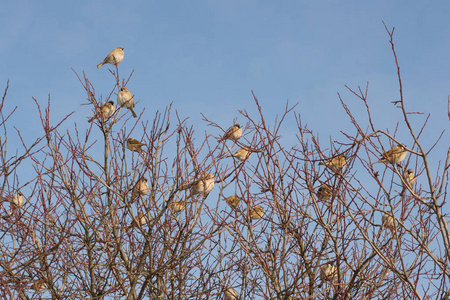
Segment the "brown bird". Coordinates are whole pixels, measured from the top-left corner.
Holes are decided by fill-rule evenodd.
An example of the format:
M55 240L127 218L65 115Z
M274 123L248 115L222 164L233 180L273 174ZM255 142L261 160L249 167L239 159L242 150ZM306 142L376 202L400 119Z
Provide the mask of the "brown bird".
M330 263L328 263L322 266L321 265L320 273L320 277L322 281L332 281L337 278L337 268L333 265Z
M345 155L341 154L337 156L336 156L329 160L324 162L320 162L319 165L324 165L328 167L334 171L335 172L340 172L346 164L346 159Z
M250 218L253 220L257 219L261 219L263 217L264 213L264 211L262 207L261 206L257 206L250 210Z
M123 61L124 56L124 52L122 47L118 47L110 52L105 58L102 62L97 65L97 68L99 68L103 65L108 63L116 66Z
M43 280L40 280L36 281L32 284L31 289L35 290L37 292L42 292L40 291L44 290L45 286L45 282Z
M128 138L126 142L126 147L130 150L136 152L140 152L142 150L141 147L146 145L142 143L137 140L132 138Z
M231 156L236 158L241 161L244 161L250 157L251 153L252 153L250 148L246 147L244 147L239 149L232 155Z
M407 151L404 145L400 144L398 144L398 145L389 150L382 154L382 158L373 164L379 163L381 162L386 163L397 164L403 161L407 155Z
M230 287L231 288L226 289L224 293L224 300L237 300L238 298L238 294L234 289Z
M382 217L382 227L384 227L390 229L392 232L394 229L395 225L395 221L394 217L387 213L385 213Z
M236 141L237 140L242 136L242 130L240 125L238 124L236 124L234 125L228 129L222 138L221 141L223 140L227 140L228 139Z
M332 195L332 191L328 185L322 184L322 185L317 191L317 196L319 200L328 200L330 199Z
M12 197L11 202L15 209L19 209L23 207L24 203L24 198L22 193L20 192L16 194Z
M198 194L202 194L206 196L211 192L214 186L214 176L208 173L204 173L198 180L193 183L192 190L192 194L194 195Z
M186 206L186 202L184 201L175 201L170 204L169 209L174 213L178 213L184 210L185 210Z
M149 186L146 178L144 177L143 177L138 180L133 188L132 193L132 198L134 199L141 195L147 195L149 192Z
M238 195L232 195L234 196L230 196L224 199L230 207L235 208L239 205L241 199L240 198Z
M134 110L135 105L132 93L125 87L121 87L119 92L117 95L117 103L119 107L124 107L130 110L134 118L138 117Z
M416 178L413 170L411 169L406 169L403 174L405 182L411 190L416 180ZM406 189L407 187L405 186L404 188Z
M88 122L92 122L93 120L97 118L101 120L105 120L109 118L114 114L115 110L114 102L113 101L109 101L99 108L94 116L88 120Z
M140 213L134 218L133 219L131 223L131 227L137 227L142 226L141 227L145 225L147 221L144 213ZM139 226L138 225L139 223Z

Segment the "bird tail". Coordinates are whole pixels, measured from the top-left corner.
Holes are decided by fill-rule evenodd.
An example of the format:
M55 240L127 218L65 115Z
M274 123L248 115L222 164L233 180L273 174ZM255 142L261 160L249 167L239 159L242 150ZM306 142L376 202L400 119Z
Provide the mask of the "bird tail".
M104 63L105 62L100 62L102 63L97 64L97 68L100 68Z
M131 111L134 118L138 117L137 116L137 115L132 107L131 109L130 107L130 111Z

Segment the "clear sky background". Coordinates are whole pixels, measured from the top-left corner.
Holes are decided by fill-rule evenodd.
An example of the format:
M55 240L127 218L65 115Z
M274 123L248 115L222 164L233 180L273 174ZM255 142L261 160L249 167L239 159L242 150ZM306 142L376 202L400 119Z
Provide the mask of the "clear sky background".
M398 98L398 85L393 57L382 20L390 27L396 26L395 40L403 77L407 108L432 114L430 129L444 129L448 126L447 107L450 77L450 28L448 20L450 5L447 1L204 1L131 1L126 6L124 1L20 1L5 2L0 13L1 66L0 87L4 87L9 78L10 84L7 107L18 106L18 110L11 122L31 140L42 134L32 96L44 104L50 93L52 102L52 118L55 122L70 112L75 111L68 124L76 122L84 125L93 108L80 105L87 102L85 92L70 67L80 73L84 71L95 87L98 95L110 93L114 83L107 66L97 70L96 65L115 47L125 47L125 58L120 67L121 76L126 76L135 70L128 87L139 101L136 111L146 108L145 118L152 119L156 110L162 110L171 102L194 125L201 123L200 111L226 128L238 115L237 109L255 110L251 89L256 94L269 120L281 113L287 99L292 103L299 103L295 111L302 115L302 121L327 141L330 135L339 140L339 129L354 132L338 100L338 91L356 112L364 107L344 88L346 84L355 89L369 81L369 102L375 117L374 122L382 129L393 127L401 115L390 102ZM296 131L294 122L286 125L286 138Z

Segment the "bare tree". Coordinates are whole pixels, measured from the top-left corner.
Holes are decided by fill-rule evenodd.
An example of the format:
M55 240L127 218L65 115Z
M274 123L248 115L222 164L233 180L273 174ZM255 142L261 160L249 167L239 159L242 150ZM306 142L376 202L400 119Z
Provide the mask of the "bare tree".
M400 123L408 130L375 127L370 109L368 83L365 88L347 88L366 109L367 128L363 129L339 93L338 98L355 129L354 133L342 132L341 140L332 140L324 146L313 131L303 124L295 105L286 104L283 112L272 122L266 120L257 98L253 95L259 114L254 116L245 111L238 111L245 124L218 124L211 117L202 116L211 130L202 135L169 105L149 122L143 119L144 113L133 119L129 110L116 106L112 115L101 110L107 102L115 102L115 95L131 81L133 72L126 78L120 78L118 65L109 70L115 82L106 96L99 96L87 76L75 73L86 92L86 96L94 117L91 123L77 122L72 130L62 132L60 125L67 121L68 115L52 126L49 117L50 99L44 112L36 101L44 133L29 147L22 139L22 148L10 153L6 123L14 111L4 112L8 84L0 106L2 133L0 138L1 156L1 273L0 290L3 297L13 299L192 299L448 299L450 295L449 253L450 241L446 204L450 147L437 166L431 166L429 156L441 141L442 134L432 145L422 142L428 117L410 111L404 98L400 69L393 41L393 31L386 27L398 72L399 100L393 104L404 114ZM283 141L282 124L293 121L297 126L297 144L288 148ZM22 165L27 165L29 181L23 183L17 174ZM409 135L413 143L406 145L398 136ZM230 132L238 129L244 131L242 136Z

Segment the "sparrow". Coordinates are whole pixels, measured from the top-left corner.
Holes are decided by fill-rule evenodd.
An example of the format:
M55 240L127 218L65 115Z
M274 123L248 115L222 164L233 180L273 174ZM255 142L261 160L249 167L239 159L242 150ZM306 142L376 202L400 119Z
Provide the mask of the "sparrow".
M204 173L197 181L195 181L192 187L192 194L194 195L199 194L203 194L207 196L212 190L214 186L214 176L208 173Z
M237 300L238 298L238 294L234 289L230 287L231 288L226 289L224 293L224 300Z
M333 265L330 263L328 263L322 266L321 265L320 273L320 277L322 281L332 281L337 278L337 268Z
M328 200L330 199L332 195L332 191L328 185L322 184L322 185L317 191L317 196L319 200Z
M262 207L261 206L257 206L250 210L250 218L253 220L257 219L261 219L263 217L264 213L264 211Z
M31 289L35 290L36 292L40 292L45 289L45 284L43 280L38 280L40 281L36 281L32 284Z
M144 146L146 145L142 143L137 140L132 138L128 138L126 141L126 147L130 150L136 152L140 152L143 145Z
M385 227L393 231L395 226L395 220L392 216L387 213L385 213L382 217L382 227Z
M174 213L178 213L182 211L186 208L186 202L184 201L175 201L170 204L169 209Z
M24 203L24 198L22 193L20 192L18 193L12 197L11 202L15 208L15 209L19 209L23 207Z
M109 101L99 108L94 116L88 120L88 122L92 122L94 119L98 118L102 120L105 120L110 117L114 114L115 110L114 102L113 101Z
M134 118L138 117L134 110L134 106L135 106L132 93L125 87L121 87L119 92L117 95L117 105L120 107L124 107L130 110Z
M132 193L132 197L133 199L136 198L141 195L147 195L149 191L149 186L146 178L144 177L143 177L138 180L133 188Z
M324 162L320 162L319 165L324 165L328 167L335 172L340 172L346 164L346 159L345 155L341 154L337 156L336 156L329 160Z
M228 139L236 141L237 140L242 136L242 130L240 125L239 124L235 124L227 130L221 140L226 140Z
M382 154L382 158L373 164L380 163L380 162L387 163L396 164L402 162L405 158L407 154L407 151L404 145L400 144L398 144L398 145L389 150Z
M116 66L123 61L124 56L124 52L122 47L118 47L110 52L105 58L102 62L97 65L97 68L99 68L103 65L108 63Z
M235 195L231 196L230 196L224 199L230 207L235 208L239 205L240 201L241 200L239 196Z
M251 153L251 149L247 147L244 147L239 149L232 155L231 156L236 158L241 161L244 161L250 157Z
M413 170L411 169L406 169L403 174L405 182L409 188L413 189L412 188L416 180L416 178ZM405 186L404 185L404 189L408 188Z
M146 220L145 215L144 213L140 213L134 218L133 219L131 223L131 227L138 227L138 223L141 227L145 225L147 221Z

